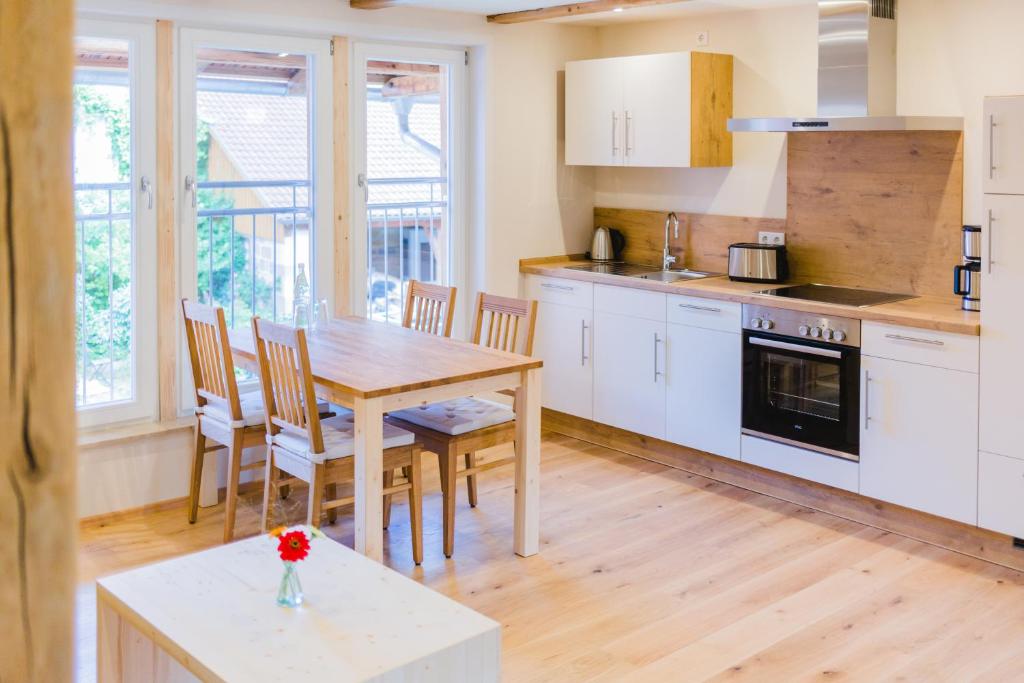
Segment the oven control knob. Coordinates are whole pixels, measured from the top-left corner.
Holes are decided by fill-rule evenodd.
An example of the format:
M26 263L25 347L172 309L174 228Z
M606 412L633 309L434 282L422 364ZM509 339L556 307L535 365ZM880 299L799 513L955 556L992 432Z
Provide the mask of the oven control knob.
M834 331L829 328L825 328L823 331L823 339L831 341L833 338Z
M814 338L819 338L822 334L822 329L816 326L810 329L810 336Z
M847 336L843 330L836 330L833 335L833 339L838 342L842 342L846 340Z
M774 322L768 319L766 319L761 322L761 329L766 330L772 330L775 326Z
M760 328L762 323L762 319L758 317L754 317L750 322L750 327L755 330Z
M800 325L798 329L798 333L802 336L806 336L809 334L810 328L806 325Z

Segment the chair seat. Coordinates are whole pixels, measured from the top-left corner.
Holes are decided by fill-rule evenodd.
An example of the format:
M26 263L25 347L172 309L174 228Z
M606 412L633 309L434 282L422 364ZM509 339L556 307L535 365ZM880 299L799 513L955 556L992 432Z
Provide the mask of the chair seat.
M507 406L489 400L467 397L407 409L390 413L395 418L442 433L454 436L508 422L515 421L515 412Z
M340 408L337 415L321 421L321 428L325 452L313 454L308 439L281 431L273 437L273 444L317 463L353 456L354 452L354 416L351 410ZM410 445L414 443L415 437L414 433L384 422L383 429L383 449Z
M242 414L242 418L237 424L232 421L230 414L230 410L226 404L217 404L209 403L201 409L203 416L221 423L226 427L231 428L255 426L264 424L265 416L261 391L257 390L239 394L239 400ZM318 413L322 414L329 411L330 407L327 402L317 402Z

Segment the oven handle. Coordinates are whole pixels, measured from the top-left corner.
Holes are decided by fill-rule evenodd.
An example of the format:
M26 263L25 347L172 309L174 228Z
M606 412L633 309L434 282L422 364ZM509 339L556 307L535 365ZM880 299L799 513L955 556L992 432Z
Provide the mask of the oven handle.
M819 356L834 358L842 358L842 351L830 349L824 349L796 343L792 343L755 337L750 337L748 341L752 344L765 347L787 350Z

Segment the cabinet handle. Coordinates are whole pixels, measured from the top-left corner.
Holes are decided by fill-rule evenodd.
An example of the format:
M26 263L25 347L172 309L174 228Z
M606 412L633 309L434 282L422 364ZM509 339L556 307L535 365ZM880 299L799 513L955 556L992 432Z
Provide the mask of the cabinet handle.
M926 344L936 346L944 346L944 342L940 340L910 337L896 334L886 334L885 337L892 340L910 342Z
M619 152L619 148L617 144L617 131L618 117L616 111L611 111L612 121L611 137L612 149L612 157L617 156Z
M864 389L864 428L866 432L869 428L869 424L871 419L870 414L870 388L871 378L868 370L864 370L864 375L865 380Z
M561 291L566 291L570 292L574 291L574 288L570 286L558 285L550 283L542 283L540 287L547 289L553 289Z
M681 308L710 312L719 313L723 311L719 308L689 304L682 304L682 303L677 305Z
M989 208L988 213L988 263L987 270L988 274L992 274L992 266L994 262L992 258L993 250L993 243L994 239L993 224L996 220L993 215L993 211Z
M989 171L989 178L994 180L994 171L996 170L996 166L994 162L994 139L995 129L997 125L994 120L994 114L989 116L989 162L990 166Z
M627 157L631 155L633 149L630 143L632 117L628 109L625 113L625 153Z
M581 320L581 367L584 367L588 358L586 354L586 332L589 328L585 320Z
M658 352L659 344L663 342L655 331L654 336L654 382L657 383L658 381L658 377L664 375L659 369L658 356Z

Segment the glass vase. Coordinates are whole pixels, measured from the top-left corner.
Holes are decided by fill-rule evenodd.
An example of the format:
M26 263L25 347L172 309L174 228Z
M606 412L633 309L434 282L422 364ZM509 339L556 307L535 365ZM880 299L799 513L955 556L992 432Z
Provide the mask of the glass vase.
M294 608L300 606L303 601L303 595L302 588L294 562L284 561L284 573L281 580L277 597L277 603L281 606Z

